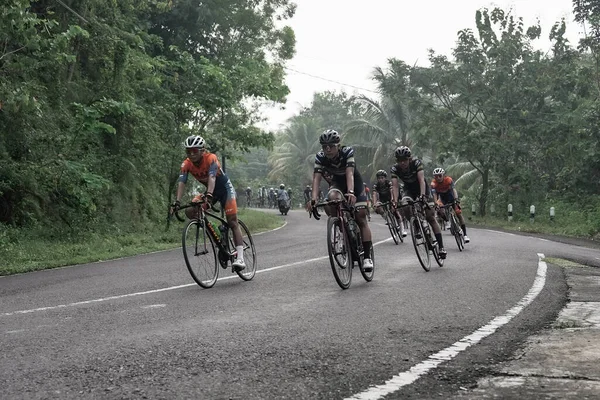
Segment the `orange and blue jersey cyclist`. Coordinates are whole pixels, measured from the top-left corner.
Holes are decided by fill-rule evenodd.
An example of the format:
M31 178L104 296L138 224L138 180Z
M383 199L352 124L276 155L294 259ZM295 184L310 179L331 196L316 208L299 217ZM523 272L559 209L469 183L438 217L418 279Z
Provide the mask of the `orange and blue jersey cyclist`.
M470 240L466 232L466 227L460 206L459 205L459 198L453 180L450 176L445 175L445 170L439 167L433 170L433 176L434 178L431 182L432 193L436 204L441 207L438 211L444 220L448 220L443 207L446 204L454 203L454 209L462 229L465 243L469 243Z
M233 231L233 240L237 250L236 260L232 263L234 271L242 271L245 267L243 255L243 241L238 222L236 197L235 190L229 178L222 169L217 156L206 149L206 142L201 136L188 136L184 143L187 157L182 163L177 190L176 199L172 206L172 210L177 210L180 205L180 199L182 198L189 174L206 187L206 192L195 197L192 202L206 201L201 206L206 210L218 201L224 211L229 228ZM194 208L187 208L186 213L189 219L194 217Z

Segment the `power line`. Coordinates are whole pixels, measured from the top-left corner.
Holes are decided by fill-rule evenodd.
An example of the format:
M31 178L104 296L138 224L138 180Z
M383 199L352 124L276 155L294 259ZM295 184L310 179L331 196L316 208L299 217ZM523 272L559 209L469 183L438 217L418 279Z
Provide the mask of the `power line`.
M304 72L291 68L284 66L284 69L300 74L308 76L313 78L318 79L332 83L338 84L344 86L350 87L356 89L366 91L377 94L379 95L380 93L376 91L353 85L333 80L319 76Z

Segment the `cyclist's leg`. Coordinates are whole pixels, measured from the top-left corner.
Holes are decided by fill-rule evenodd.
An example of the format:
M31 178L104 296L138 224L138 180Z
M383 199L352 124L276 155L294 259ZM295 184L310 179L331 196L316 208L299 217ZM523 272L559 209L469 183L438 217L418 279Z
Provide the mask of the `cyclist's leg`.
M370 228L367 219L367 213L365 208L361 208L359 212L356 215L356 221L359 226L361 232L364 255L364 259L371 259L370 251L372 244L372 237ZM365 189L360 175L355 171L354 178L354 191L356 195L356 201L355 206L367 206L367 199ZM368 263L373 264L370 260Z
M465 237L467 237L466 228L466 227L463 215L462 216L462 211L459 206L455 206L455 212L459 221L461 228Z
M433 207L433 202L429 202L430 207L425 209L425 215L428 222L431 226L439 246L439 250L440 258L442 259L446 258L446 252L444 248L442 236L440 227L435 217L435 211Z

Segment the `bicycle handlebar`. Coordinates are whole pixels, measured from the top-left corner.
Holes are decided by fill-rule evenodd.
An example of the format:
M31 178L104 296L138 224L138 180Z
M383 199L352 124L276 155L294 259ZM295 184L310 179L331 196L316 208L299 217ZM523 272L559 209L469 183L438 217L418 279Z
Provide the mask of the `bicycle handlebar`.
M177 210L172 213L170 211L167 219L170 220L174 216L181 222L185 222L185 218L180 216L179 211L192 207L196 207L197 208L201 206L203 204L207 202L206 200L199 200L201 201L187 203L178 207ZM221 210L215 207L215 206L211 204L211 208L217 212L220 212Z
M317 209L327 206L333 205L337 205L341 204L346 207L347 210L351 212L355 211L356 207L354 206L350 206L345 199L334 199L330 200L325 200L315 204L312 208L311 212L309 214L309 218L314 215L315 220L320 220L321 215Z

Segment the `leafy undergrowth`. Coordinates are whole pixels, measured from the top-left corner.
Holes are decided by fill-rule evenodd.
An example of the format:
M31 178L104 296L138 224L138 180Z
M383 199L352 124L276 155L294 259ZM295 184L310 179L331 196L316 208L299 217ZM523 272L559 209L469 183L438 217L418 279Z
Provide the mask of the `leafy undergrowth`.
M0 276L105 260L181 247L181 230L184 224L174 222L167 229L164 223L150 224L128 231L118 226L104 227L94 231L56 232L47 227L26 230L4 227L0 230ZM241 210L239 216L254 234L281 226L284 222L279 216L252 210Z

